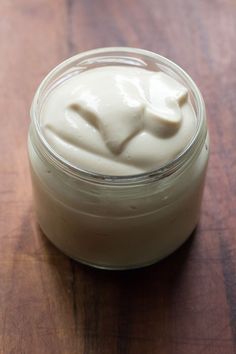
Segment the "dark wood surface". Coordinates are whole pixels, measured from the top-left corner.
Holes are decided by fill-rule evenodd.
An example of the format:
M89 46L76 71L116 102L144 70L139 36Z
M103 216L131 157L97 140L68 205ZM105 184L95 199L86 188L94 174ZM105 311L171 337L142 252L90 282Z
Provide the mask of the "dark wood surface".
M236 0L230 0L77 0L0 0L0 9L0 210L0 354L7 354L161 354L236 354L236 157ZM66 58L78 52L102 46L133 46L152 50L170 58L189 72L201 89L206 102L211 136L211 156L200 225L196 233L179 251L160 263L139 271L118 272L96 271L71 261L51 245L41 233L35 222L32 202L26 143L31 99L38 84L51 68Z

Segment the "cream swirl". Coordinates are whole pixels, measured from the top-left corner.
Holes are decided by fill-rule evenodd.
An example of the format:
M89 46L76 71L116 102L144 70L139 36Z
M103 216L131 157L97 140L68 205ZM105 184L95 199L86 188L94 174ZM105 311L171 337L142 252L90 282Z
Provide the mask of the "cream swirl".
M110 66L92 69L69 78L59 85L48 97L42 113L41 128L46 139L53 149L60 155L74 165L92 171L107 174L116 175L132 174L154 169L168 162L179 154L186 146L193 135L196 128L196 118L188 96L188 90L180 83L163 72L154 72L139 68L119 67Z

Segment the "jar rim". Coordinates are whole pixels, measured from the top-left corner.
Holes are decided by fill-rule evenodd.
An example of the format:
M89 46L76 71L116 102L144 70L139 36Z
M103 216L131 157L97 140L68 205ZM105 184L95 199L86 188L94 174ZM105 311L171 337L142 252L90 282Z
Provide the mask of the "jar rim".
M66 173L75 177L97 183L113 185L136 184L146 183L154 180L158 180L170 175L177 171L185 162L198 145L202 145L207 133L205 125L205 104L199 89L193 80L181 67L165 57L150 51L142 49L129 47L104 47L83 52L75 55L67 59L58 65L47 74L38 87L35 94L31 107L31 119L34 130L44 155L49 161ZM197 118L197 126L193 136L183 150L172 160L155 169L136 174L128 175L108 175L90 171L79 167L72 164L54 151L43 135L40 128L39 119L40 114L39 109L39 100L51 78L58 74L64 69L64 70L70 65L88 57L90 60L94 56L103 54L107 54L119 56L127 54L141 56L155 60L157 64L161 64L175 72L181 78L186 81L194 96L198 110L196 114ZM203 135L203 139L199 138Z

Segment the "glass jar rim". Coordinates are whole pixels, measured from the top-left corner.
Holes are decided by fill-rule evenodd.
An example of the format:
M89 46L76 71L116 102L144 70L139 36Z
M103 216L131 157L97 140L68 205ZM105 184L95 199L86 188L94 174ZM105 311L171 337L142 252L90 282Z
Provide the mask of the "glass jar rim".
M205 117L205 105L200 90L192 79L183 69L173 62L165 57L150 51L142 49L129 47L105 47L82 52L67 59L58 65L47 74L38 87L35 94L31 107L31 120L34 128L34 132L38 139L43 154L51 163L59 168L66 173L74 177L96 183L113 185L136 184L141 184L161 179L174 173L181 167L196 148L204 142L207 133L206 128L204 135ZM40 113L38 108L40 97L43 93L48 83L52 77L64 70L70 65L88 57L91 57L102 54L106 55L110 54L118 56L124 54L140 55L156 61L156 63L164 65L175 72L178 76L186 81L192 92L198 109L197 116L197 126L194 134L192 138L182 151L172 160L155 169L136 174L128 175L108 175L86 170L72 164L54 151L43 135L40 128L39 119ZM198 138L203 135L202 139Z

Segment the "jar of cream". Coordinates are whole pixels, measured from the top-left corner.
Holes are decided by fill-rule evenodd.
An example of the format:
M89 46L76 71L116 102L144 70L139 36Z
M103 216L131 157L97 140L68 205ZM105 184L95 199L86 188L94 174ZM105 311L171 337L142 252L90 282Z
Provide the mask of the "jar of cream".
M40 227L51 242L67 255L81 262L95 267L111 269L137 268L151 264L167 256L179 247L190 235L196 226L198 221L209 152L209 143L204 102L198 88L189 76L178 66L164 57L144 50L129 48L105 48L82 53L67 60L50 72L40 85L35 95L31 109L31 122L28 142L29 156L36 213Z

